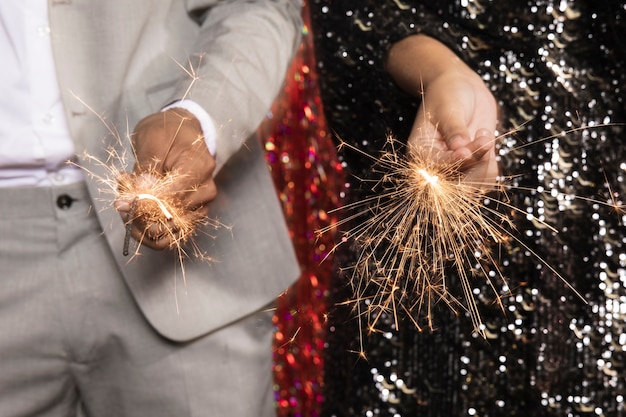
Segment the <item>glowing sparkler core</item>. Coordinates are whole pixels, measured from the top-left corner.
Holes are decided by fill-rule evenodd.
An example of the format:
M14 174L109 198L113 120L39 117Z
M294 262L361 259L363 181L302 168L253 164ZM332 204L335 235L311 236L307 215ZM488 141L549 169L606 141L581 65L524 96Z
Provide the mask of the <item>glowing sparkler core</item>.
M181 250L181 245L188 241L194 234L198 225L207 224L209 220L183 205L172 187L182 176L176 172L170 172L164 175L160 175L156 173L145 173L138 175L130 175L123 172L116 176L117 188L118 193L115 199L128 202L132 208L130 216L126 223L128 234L130 230L130 225L137 222L145 226L140 242L145 238L154 240L169 236L171 249ZM128 251L125 246L124 251Z
M173 216L167 208L163 201L153 195L149 194L142 193L137 195L137 200L147 199L156 202L163 214L167 220L172 220Z
M419 168L417 171L427 182L434 186L435 186L439 179L438 175L433 175L428 172L423 168Z

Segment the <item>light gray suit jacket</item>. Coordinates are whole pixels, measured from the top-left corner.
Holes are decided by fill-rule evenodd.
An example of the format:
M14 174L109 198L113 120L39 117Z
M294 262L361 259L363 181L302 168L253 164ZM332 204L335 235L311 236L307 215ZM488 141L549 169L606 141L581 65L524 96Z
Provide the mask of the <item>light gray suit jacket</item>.
M297 46L300 27L300 2L296 0L49 0L51 32L58 77L70 129L78 149L103 160L107 159L107 148L114 145L129 156L127 134L140 119L185 96L197 102L211 115L218 128L217 175L218 198L211 204L210 216L231 227L198 234L197 244L216 261L209 263L191 259L185 262L184 277L172 251L157 252L143 247L140 256L130 260L122 255L124 226L118 214L111 207L111 197L100 193L103 186L94 178L89 181L91 195L106 236L128 286L147 319L158 332L170 340L185 341L199 337L266 306L298 277L299 270L280 206L255 131L280 89L289 62ZM80 162L97 176L108 177L107 169L83 157ZM191 93L187 94L192 78L179 67L190 63L196 77ZM118 129L122 144L109 132L100 117L111 127Z

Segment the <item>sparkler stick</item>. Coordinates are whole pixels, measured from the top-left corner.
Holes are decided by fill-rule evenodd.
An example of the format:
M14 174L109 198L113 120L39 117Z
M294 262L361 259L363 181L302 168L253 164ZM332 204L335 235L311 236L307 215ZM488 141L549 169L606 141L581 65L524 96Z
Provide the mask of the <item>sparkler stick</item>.
M131 240L132 223L131 222L127 222L125 226L125 234L124 239L123 254L124 256L128 256L129 252L130 238ZM136 201L133 201L129 213L131 218L135 217L136 207Z

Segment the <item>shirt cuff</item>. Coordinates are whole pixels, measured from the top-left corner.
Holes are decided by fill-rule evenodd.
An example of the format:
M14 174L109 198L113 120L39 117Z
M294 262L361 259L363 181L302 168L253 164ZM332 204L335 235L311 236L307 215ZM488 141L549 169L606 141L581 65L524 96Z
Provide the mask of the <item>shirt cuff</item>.
M189 99L185 99L174 102L161 110L164 111L173 108L181 108L189 111L197 118L200 123L205 142L212 156L215 157L217 144L217 131L214 122L208 113L197 103Z

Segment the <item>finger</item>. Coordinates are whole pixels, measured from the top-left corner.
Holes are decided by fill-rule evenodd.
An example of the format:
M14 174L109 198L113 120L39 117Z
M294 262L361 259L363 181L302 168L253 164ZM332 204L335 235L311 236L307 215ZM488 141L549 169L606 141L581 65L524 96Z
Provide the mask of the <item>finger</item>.
M429 122L434 125L439 135L446 145L448 149L455 150L465 146L469 143L471 139L468 127L468 120L462 106L456 106L452 109L447 101L432 108L432 112L429 116Z
M177 229L172 221L165 220L167 221L159 221L148 224L144 227L145 234L149 239L154 240L158 240L167 235L171 236L177 234Z
M187 214L188 219L194 224L201 221L202 219L206 219L207 216L208 218L209 212L210 210L208 205L202 205L196 207Z
M164 250L170 248L175 240L173 239L171 235L166 235L168 234L158 236L156 235L150 235L148 231L145 228L137 227L134 223L131 228L131 235L140 245L149 247L149 248L157 250Z
M463 116L459 114L452 114L443 120L435 116L435 113L419 112L411 133L412 139L410 142L421 144L423 146L429 146L441 150L456 150L465 147L470 141L470 135Z
M408 152L409 158L417 160L422 160L426 159L430 161L434 164L446 164L455 163L456 159L454 156L454 151L449 151L445 147L438 146L436 142L432 142L432 144L423 143L416 146L409 146Z
M449 150L457 150L467 146L471 141L469 131L465 122L462 118L457 115L454 115L444 122L438 123L438 128Z
M474 141L472 141L471 146L476 152L482 151L484 153L494 149L496 140L494 132L488 129L480 129L476 132Z
M127 197L120 197L116 199L113 203L114 208L119 212L125 222L131 220L130 218L133 205L134 199L129 196Z
M491 157L495 148L495 134L487 129L481 129L476 132L474 140L467 144L467 146L456 151L454 156L462 162L462 168L464 168L472 166Z
M184 207L186 207L190 210L195 210L199 207L206 206L210 201L214 200L217 194L217 189L215 184L212 180L194 188L192 191L184 193L179 197Z

